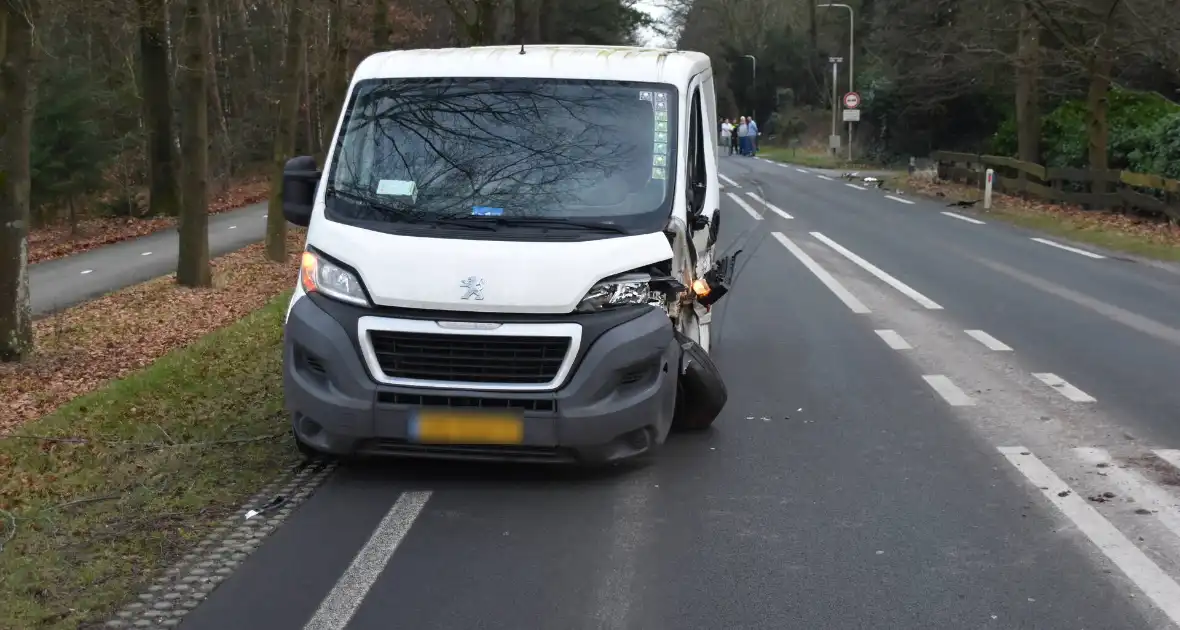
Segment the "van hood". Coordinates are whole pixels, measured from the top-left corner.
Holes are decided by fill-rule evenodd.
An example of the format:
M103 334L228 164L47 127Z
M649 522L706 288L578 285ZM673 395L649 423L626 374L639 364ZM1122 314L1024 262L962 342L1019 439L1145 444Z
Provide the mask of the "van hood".
M324 220L313 221L306 243L356 270L374 303L381 306L450 311L517 313L571 313L593 285L604 278L672 258L672 250L666 236L660 232L576 242L501 241L395 235ZM482 301L469 294L467 286L472 279L481 286Z

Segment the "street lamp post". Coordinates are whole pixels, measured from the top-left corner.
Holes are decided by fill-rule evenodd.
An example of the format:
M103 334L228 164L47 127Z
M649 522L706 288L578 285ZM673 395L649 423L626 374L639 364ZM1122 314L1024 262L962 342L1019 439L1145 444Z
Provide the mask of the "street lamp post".
M849 67L849 93L854 92L854 20L854 10L852 6L846 4L832 3L816 4L817 8L828 8L833 7L846 9L849 11L850 25L850 34L849 55L848 59ZM848 157L851 162L853 147L853 122L848 122Z
M757 96L756 73L756 69L757 61L755 56L747 54L743 56L752 60L752 81L753 91L755 98L755 104L751 111L754 118L756 118L756 100Z

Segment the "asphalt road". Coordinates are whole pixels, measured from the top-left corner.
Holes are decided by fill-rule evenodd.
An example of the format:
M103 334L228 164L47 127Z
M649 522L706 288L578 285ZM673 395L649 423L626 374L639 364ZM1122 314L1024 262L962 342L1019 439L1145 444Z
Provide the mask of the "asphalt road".
M53 312L131 285L175 272L179 247L177 231L170 229L146 236L113 244L63 258L35 264L30 267L30 288L33 314ZM237 250L264 238L266 203L252 205L233 211L209 216L209 239L211 257Z
M1180 627L1180 329L1180 274L1090 250L1070 251L982 215L947 216L945 205L861 188L816 172L748 158L725 158L723 243L748 237L746 265L715 316L715 355L730 389L730 402L711 433L675 436L649 465L596 473L482 465L386 463L339 468L180 625L187 630L268 629L640 629L644 630L833 629L1123 629Z

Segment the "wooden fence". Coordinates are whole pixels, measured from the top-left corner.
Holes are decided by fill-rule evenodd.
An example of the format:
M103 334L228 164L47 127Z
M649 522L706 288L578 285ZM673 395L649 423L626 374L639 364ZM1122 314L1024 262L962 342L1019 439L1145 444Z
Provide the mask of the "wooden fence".
M1071 168L1052 168L1007 157L938 151L932 154L932 158L937 164L939 178L984 188L986 168L994 169L993 190L1002 193L1036 198L1050 203L1064 203L1097 210L1117 209L1130 210L1180 222L1180 180L1167 179L1159 176L1112 170L1105 171ZM1093 192L1095 182L1106 182L1105 192Z

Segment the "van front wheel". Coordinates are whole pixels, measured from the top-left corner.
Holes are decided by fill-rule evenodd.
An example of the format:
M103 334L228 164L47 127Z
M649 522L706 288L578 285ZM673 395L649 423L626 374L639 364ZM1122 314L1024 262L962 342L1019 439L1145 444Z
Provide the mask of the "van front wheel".
M672 425L674 429L684 431L703 431L711 426L726 404L728 395L726 386L718 369L708 354L700 345L681 334L677 333L676 337L683 349L677 388L676 404Z

